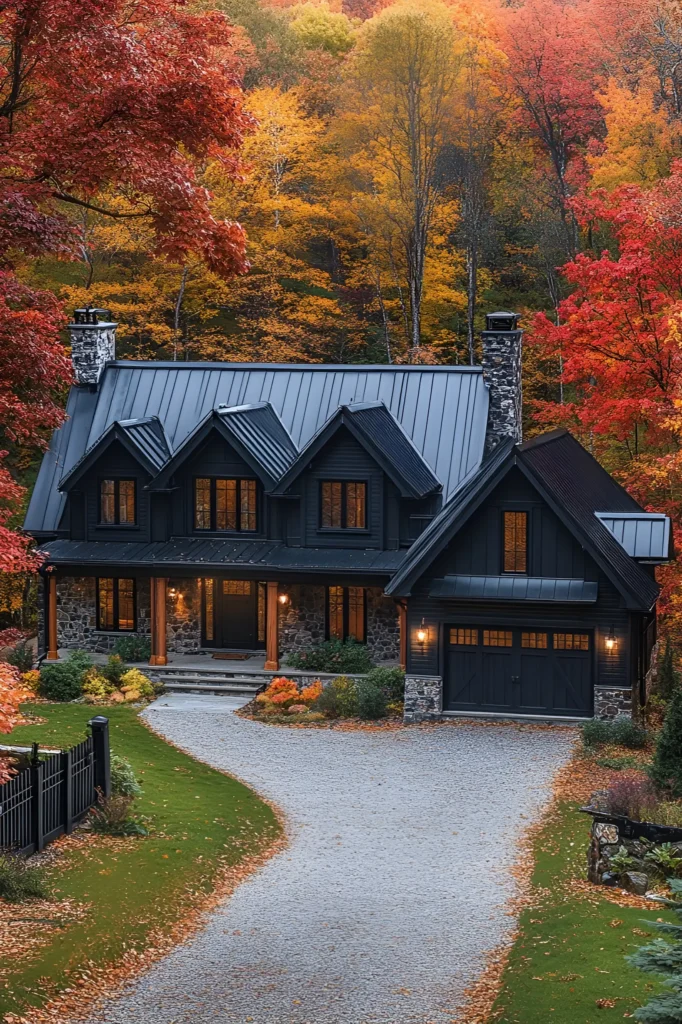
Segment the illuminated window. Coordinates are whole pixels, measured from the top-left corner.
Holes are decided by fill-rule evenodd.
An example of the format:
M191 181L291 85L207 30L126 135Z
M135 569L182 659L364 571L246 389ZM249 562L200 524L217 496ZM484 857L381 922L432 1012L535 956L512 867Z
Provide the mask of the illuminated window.
M554 649L561 650L576 650L585 651L589 650L589 634L563 633L554 633L553 641Z
M111 478L100 481L100 524L107 525L135 525L136 518L135 480Z
M203 581L204 619L204 628L206 641L213 641L215 637L214 614L214 580L206 577Z
M265 642L266 638L266 584L260 581L257 585L258 589L257 594L257 638L259 642Z
M522 632L521 639L521 647L529 649L547 649L547 633L541 632Z
M194 494L194 529L237 532L255 532L257 528L257 481L252 479L196 478Z
M472 646L478 645L478 630L467 628L454 628L450 630L450 643L459 645Z
M333 586L327 588L327 633L329 638L343 640L352 637L359 642L365 642L365 589L360 587L345 587Z
M247 596L252 593L252 585L251 581L222 580L222 591L224 595Z
M493 647L512 647L512 632L503 630L483 630L483 645Z
M134 579L114 578L98 578L97 583L97 629L104 631L124 631L129 632L135 630L136 620L135 600L136 596Z
M524 512L504 512L504 573L527 573L527 532L528 514Z
M321 506L320 523L322 528L341 529L366 529L366 483L353 481L322 481L321 486Z

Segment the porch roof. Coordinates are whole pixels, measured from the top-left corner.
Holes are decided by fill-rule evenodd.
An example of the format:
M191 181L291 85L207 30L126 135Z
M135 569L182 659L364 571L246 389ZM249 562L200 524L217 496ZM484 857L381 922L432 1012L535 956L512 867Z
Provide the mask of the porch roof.
M164 542L99 542L56 540L41 548L48 564L140 568L162 565L167 569L196 567L201 573L210 568L221 570L254 568L306 573L335 571L353 573L371 573L391 575L405 556L404 550L385 551L368 549L294 548L272 541L179 538Z

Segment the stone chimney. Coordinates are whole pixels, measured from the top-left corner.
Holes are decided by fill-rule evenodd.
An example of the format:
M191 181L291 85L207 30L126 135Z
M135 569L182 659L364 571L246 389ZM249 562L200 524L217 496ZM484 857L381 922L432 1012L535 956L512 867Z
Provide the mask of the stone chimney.
M96 388L107 363L115 359L115 337L117 324L110 321L109 311L87 307L75 310L74 320L69 326L72 361L76 383L80 386L90 386Z
M517 443L522 440L522 380L521 376L522 354L522 331L517 327L519 315L507 312L486 314L486 329L482 333L483 351L482 364L484 377L489 389L489 407L485 449L486 455L503 440L512 439Z

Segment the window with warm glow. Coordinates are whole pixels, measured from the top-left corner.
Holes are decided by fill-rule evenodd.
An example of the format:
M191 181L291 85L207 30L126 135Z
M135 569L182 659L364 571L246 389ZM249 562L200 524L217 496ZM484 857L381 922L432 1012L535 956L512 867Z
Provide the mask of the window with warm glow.
M483 645L493 647L512 647L512 632L507 630L483 630Z
M503 515L504 523L504 555L503 564L505 573L527 573L527 536L528 512L513 512L505 511Z
M329 529L365 529L367 517L366 508L366 483L357 481L322 481L321 486L321 504L320 523L322 528Z
M97 628L102 631L134 631L136 627L136 612L135 607L136 595L134 579L116 578L98 578L97 583Z
M135 479L126 479L110 478L100 481L100 513L99 522L103 525L136 525L136 504Z
M478 629L466 628L452 628L450 631L450 643L455 645L464 646L478 646Z
M543 632L522 632L521 637L521 647L528 649L547 649L547 633Z
M332 586L327 588L327 632L329 639L335 639L344 640L352 637L359 642L365 642L365 589L360 587L348 587Z
M553 637L553 643L554 649L561 650L576 650L585 651L589 650L589 634L563 633L555 633Z
M194 529L221 532L255 532L257 528L257 481L252 479L205 478L195 478L194 505Z

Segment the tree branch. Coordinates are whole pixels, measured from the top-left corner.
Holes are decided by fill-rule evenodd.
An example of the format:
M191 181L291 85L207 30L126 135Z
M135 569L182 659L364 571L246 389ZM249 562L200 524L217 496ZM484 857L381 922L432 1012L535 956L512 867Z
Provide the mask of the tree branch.
M100 214L118 219L137 219L151 216L151 211L134 213L125 213L106 209L65 193L58 191L52 193L53 197L67 203L71 203Z

